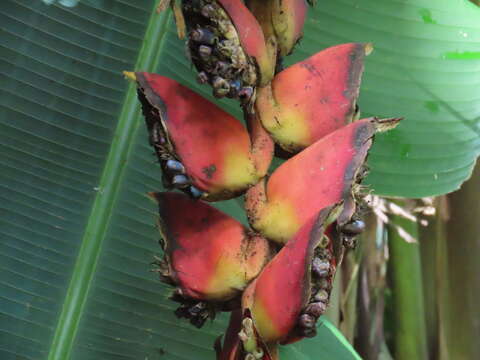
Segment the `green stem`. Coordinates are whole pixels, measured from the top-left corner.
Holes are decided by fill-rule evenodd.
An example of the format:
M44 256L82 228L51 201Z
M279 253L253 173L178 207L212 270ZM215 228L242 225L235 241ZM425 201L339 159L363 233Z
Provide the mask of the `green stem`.
M130 84L120 113L118 125L114 133L112 142L100 180L99 187L86 228L73 272L55 331L48 360L64 360L69 359L79 324L92 282L100 253L101 245L107 231L112 211L121 183L122 175L126 167L136 133L142 121L137 103L135 84ZM166 31L166 27L169 17L167 13L158 15L152 10L152 14L149 20L142 48L137 59L136 68L153 71L158 61L158 53L163 44L162 40Z
M389 269L392 282L393 304L393 310L395 326L394 343L396 360L424 360L428 358L423 292L420 253L420 247L418 243L409 243L401 237L393 226L388 227L390 258ZM402 228L415 238L418 239L417 223L411 221L398 216L391 216L391 223Z
M449 218L447 222L447 238L443 241L440 255L439 284L442 284L440 300L440 359L480 359L480 324L479 317L480 281L480 218L480 167L478 163L470 180L465 183L459 191L448 195L448 202Z
M340 299L341 295L342 273L342 267L338 267L336 272L330 297L329 305L325 314L327 318L335 327L339 328L340 316Z
M424 217L428 222L428 226L424 227L420 227L420 244L423 281L426 328L427 343L430 357L430 359L438 359L438 337L439 333L438 310L439 288L438 275L439 271L438 260L439 248L440 244L444 242L446 237L445 218L443 210L446 197L440 197L435 200L436 215Z
M355 347L363 359L378 359L381 351L381 347L384 342L384 320L386 277L386 250L385 237L383 234L383 227L377 225L375 216L371 215L365 218L366 224L366 231L359 237L359 247L360 263L358 279L357 306L357 331L355 341Z
M343 260L342 267L343 277L340 309L343 316L340 322L339 328L347 340L353 345L357 316L357 300L358 280L359 264L353 251L349 251L345 256Z

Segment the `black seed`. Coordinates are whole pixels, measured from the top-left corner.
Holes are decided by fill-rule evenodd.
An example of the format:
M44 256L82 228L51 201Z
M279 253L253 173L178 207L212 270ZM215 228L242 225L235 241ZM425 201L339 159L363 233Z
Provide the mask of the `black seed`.
M315 326L316 320L313 316L306 314L302 314L299 319L299 320L298 324L303 328L314 328Z
M223 78L219 76L215 76L217 77L214 77L212 84L214 88L219 88L217 89L229 87L229 85L227 81Z
M188 311L188 307L187 307L183 305L179 307L173 313L179 318L191 318L191 314Z
M211 18L215 16L216 12L216 10L214 6L210 4L206 4L201 10L201 14L205 17L208 18Z
M202 196L203 192L194 186L190 186L189 190L192 197L196 199L200 198Z
M357 235L361 233L365 230L365 225L364 221L360 220L354 220L344 225L341 229L341 231L347 234L352 235Z
M303 333L302 335L306 337L312 337L316 336L317 332L315 327L313 328L303 329Z
M283 58L284 57L278 57L275 68L275 74L276 74L280 72L284 69Z
M330 267L330 264L318 258L314 258L312 262L312 270L313 274L319 277L324 277L328 275Z
M209 77L206 72L202 71L197 74L197 80L200 84L204 84L208 83L209 79Z
M198 43L208 45L212 45L215 43L216 37L212 31L205 29L198 28L200 29L194 29L191 33L190 38L194 41Z
M168 169L173 172L182 173L182 174L185 173L185 169L182 163L178 161L169 159L171 160L167 160L166 165L167 169Z
M318 285L320 289L329 290L331 289L331 286L328 280L324 278L322 278L318 283Z
M314 318L318 318L319 317L325 312L326 308L326 307L325 303L321 302L316 302L308 305L305 310L305 313L314 317Z
M218 76L216 76L213 80L212 85L214 89L214 96L218 97L222 97L227 95L228 94L230 90L230 86L228 82L224 79Z
M215 68L213 63L212 63L211 59L208 59L208 61L204 61L202 65L201 64L201 69L207 73L209 74L213 74Z
M208 46L204 45L200 45L198 49L198 53L201 59L205 61L209 60L212 53L212 48Z
M163 187L168 189L173 187L172 186L172 185L169 179L166 175L165 172L162 172L162 176L161 178Z
M201 328L203 326L207 319L207 317L199 316L195 316L197 317L192 317L190 320L191 324L198 328Z
M218 46L218 50L220 53L220 54L229 59L230 59L233 54L232 46L233 46L229 40L223 40L219 42Z
M218 61L216 64L214 72L222 77L226 78L231 76L230 72L231 68L230 64L229 64L226 62L222 61Z
M342 238L343 244L346 248L353 249L356 247L356 237L354 236L343 236Z
M173 175L172 184L173 186L178 188L182 188L188 185L189 183L189 182L188 178L184 175L175 175L174 177Z
M184 2L183 1L183 5L187 7L188 7L195 9L199 9L202 4L202 0L189 0Z
M150 132L149 141L151 146L160 145L162 145L166 143L166 139L162 136L161 126L158 122L154 122L150 130ZM153 114L153 116L158 116L155 114Z
M239 92L241 88L241 82L238 80L233 80L235 81L230 81L230 91L228 95L229 97L233 98L238 97Z
M176 284L173 279L169 276L168 275L160 274L160 281L168 285L175 286Z
M182 303L186 300L185 299L178 291L175 291L169 298L173 301L177 302ZM176 290L178 290L177 288Z
M190 314L195 315L199 314L200 313L206 308L206 304L204 302L200 302L190 308L189 310Z
M253 88L249 86L245 86L247 87L243 87L238 93L239 98L244 102L248 102L251 98L253 94Z
M314 300L320 302L325 302L327 301L329 296L327 291L325 290L319 290L316 295L315 294Z

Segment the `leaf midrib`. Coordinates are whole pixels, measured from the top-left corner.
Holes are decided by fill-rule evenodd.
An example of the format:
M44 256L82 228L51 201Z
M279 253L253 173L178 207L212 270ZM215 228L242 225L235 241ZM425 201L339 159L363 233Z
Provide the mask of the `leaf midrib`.
M59 318L55 330L52 343L49 351L48 360L62 360L69 359L82 314L94 276L101 249L101 245L106 234L111 217L111 213L118 195L122 179L137 131L141 123L136 96L136 88L134 84L129 85L120 113L118 124L113 134L113 138L100 180L99 189L95 197L82 240L81 245ZM148 23L141 49L134 68L152 72L159 62L161 49L163 47L170 15L168 11L159 15L154 11L154 3Z

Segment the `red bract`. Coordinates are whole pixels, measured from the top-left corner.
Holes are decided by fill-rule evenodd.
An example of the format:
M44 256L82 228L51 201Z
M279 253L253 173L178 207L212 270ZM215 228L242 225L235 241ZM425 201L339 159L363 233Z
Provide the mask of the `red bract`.
M276 143L289 152L296 152L312 144L333 131L346 125L354 119L362 72L363 72L363 57L372 50L370 44L349 43L328 48L299 63L295 64L276 75L270 86L259 89L257 93L256 109L263 125L271 135Z
M355 122L331 133L281 165L268 180L263 180L249 190L246 195L246 209L251 226L268 239L283 243L289 240L301 227L305 223L321 209L341 201L345 203L344 211L338 222L342 225L349 221L355 210L355 195L357 186L364 174L364 165L368 151L372 142L372 138L376 131L392 128L397 124L399 119L379 120L375 118L369 118Z
M154 148L164 171L165 185L182 189L195 197L202 196L204 200L213 201L235 197L257 182L265 175L273 155L273 144L269 137L253 116L249 117L252 132L250 141L249 133L240 122L216 105L173 80L156 74L137 72L134 76L138 84L138 92L150 137L150 143Z

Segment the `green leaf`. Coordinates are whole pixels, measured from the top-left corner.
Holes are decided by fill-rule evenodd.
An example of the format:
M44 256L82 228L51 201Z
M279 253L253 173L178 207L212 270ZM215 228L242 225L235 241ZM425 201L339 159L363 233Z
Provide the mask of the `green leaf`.
M361 360L360 357L340 332L334 325L324 318L322 316L317 327L317 336L312 339L305 339L293 345L285 346L280 348L281 359L302 360L307 360L311 359L320 360L328 360L332 359L339 360ZM320 342L315 340L319 338L324 339Z
M366 181L377 194L410 197L419 197L442 194L455 190L469 177L480 148L479 110L480 60L480 9L467 0L323 0L318 2L314 11L310 10L309 17L301 44L288 61L293 63L331 45L352 41L373 42L375 50L367 59L359 104L364 116L404 116L404 121L393 131L377 136L369 160L371 172Z
M394 355L397 360L424 359L429 358L427 343L424 300L424 289L422 281L422 272L420 254L420 244L416 242L407 242L397 229L402 229L415 239L418 239L418 223L393 214L389 219L391 224L388 228L388 245L390 261L388 263L388 269L393 302L391 308L394 324ZM398 201L397 206L406 206L403 202Z
M160 189L160 171L147 141L147 136L136 100L134 86L123 79L122 70L156 70L196 87L193 71L183 53L183 44L176 37L170 14L154 14L154 0L125 1L88 0L76 1L4 0L0 9L1 33L0 160L1 212L0 223L0 356L1 360L132 359L214 359L213 342L225 329L226 314L199 330L172 315L175 304L167 299L170 289L160 284L155 274L149 272L154 255L159 253L158 234L155 228L156 207L144 194ZM295 354L283 358L317 358L318 349L327 354L338 354L343 359L355 359L353 352L334 328L325 324L319 331L322 335L290 348ZM220 203L218 207L246 222L239 199ZM239 114L238 104L222 102L229 111ZM200 90L205 94L211 92L206 86Z

